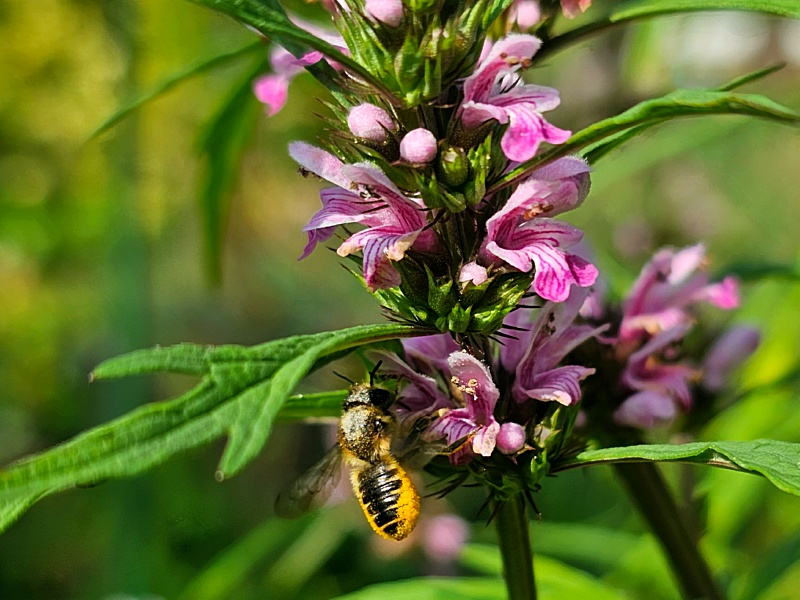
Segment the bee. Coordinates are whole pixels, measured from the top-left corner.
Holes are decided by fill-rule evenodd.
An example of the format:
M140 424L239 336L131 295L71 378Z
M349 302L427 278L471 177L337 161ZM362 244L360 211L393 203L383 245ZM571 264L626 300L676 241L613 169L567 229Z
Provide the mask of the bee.
M324 500L338 483L342 460L350 469L350 477L353 490L370 525L377 534L387 540L404 540L415 527L420 511L420 497L411 480L392 452L392 438L397 422L388 409L393 401L393 395L387 390L376 386L371 382L355 385L345 400L338 429L338 443L324 458L294 482L292 486L276 498L275 511L280 517L291 518L296 517L307 511L315 500Z

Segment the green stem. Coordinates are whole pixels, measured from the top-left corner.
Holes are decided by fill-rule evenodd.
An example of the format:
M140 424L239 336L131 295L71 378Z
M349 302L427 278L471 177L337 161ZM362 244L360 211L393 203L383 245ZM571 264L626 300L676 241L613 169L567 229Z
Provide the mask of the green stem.
M719 589L697 545L696 541L688 530L685 518L675 503L671 492L658 467L651 463L627 463L614 465L615 470L622 480L639 511L658 538L663 546L685 598L690 599L722 600L724 596Z
M535 600L536 596L533 567L533 557L529 534L529 525L526 513L526 504L523 495L518 493L500 505L494 518L503 564L503 568L509 600Z

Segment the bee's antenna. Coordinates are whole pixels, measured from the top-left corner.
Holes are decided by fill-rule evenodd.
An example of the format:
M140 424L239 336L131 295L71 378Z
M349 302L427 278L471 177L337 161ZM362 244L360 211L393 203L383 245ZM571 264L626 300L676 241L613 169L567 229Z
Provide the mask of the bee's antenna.
M374 378L377 372L381 366L383 361L379 360L376 364L374 368L370 371L369 376L370 374L370 386L374 386Z
M333 374L342 379L348 382L352 385L356 385L356 384L353 380L346 376L338 372L334 371L333 370Z

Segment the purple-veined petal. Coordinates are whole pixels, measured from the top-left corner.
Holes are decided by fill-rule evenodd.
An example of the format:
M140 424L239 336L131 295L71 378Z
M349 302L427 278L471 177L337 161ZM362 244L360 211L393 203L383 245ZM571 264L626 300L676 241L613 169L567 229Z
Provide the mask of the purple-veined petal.
M411 246L419 233L418 231L408 233L392 231L387 228L377 227L360 231L349 238L339 247L336 253L343 257L359 250L363 250L363 261L364 277L367 287L371 290L393 287L400 284L402 278L390 262L402 259L406 250Z
M513 388L513 394L516 401L521 402L527 399L534 399L542 401L554 401L567 406L575 405L581 397L580 381L594 373L596 369L570 365L549 370L535 375L528 379L525 372L519 373Z
M301 255L297 260L301 260L309 256L315 248L317 244L324 242L331 238L335 232L336 226L326 227L312 229L307 231L308 241Z
M662 393L651 391L643 391L628 397L613 414L613 420L620 425L646 429L667 425L673 422L677 414L677 408L674 401L669 396Z
M463 104L460 114L461 121L465 128L470 129L477 127L489 120L494 119L500 124L504 124L508 122L508 113L504 108L485 103L481 103L470 101Z
M448 410L431 425L426 432L425 437L432 440L445 437L449 445L469 438L479 427L470 416L468 409L464 408Z
M525 59L529 59L537 52L541 45L541 41L533 36L522 34L513 34L495 42L485 59L481 61L474 73L464 80L464 97L467 102L473 100L479 102L484 102L488 100L499 75L515 71Z
M550 111L558 107L560 103L560 93L554 88L530 84L519 85L507 91L492 97L490 103L499 107L524 106L532 111L539 113Z
M373 210L373 205L365 204L358 195L340 188L326 188L319 193L324 207L317 212L303 229L303 231L310 231L316 229L334 227L342 224L362 222L365 218L364 212Z

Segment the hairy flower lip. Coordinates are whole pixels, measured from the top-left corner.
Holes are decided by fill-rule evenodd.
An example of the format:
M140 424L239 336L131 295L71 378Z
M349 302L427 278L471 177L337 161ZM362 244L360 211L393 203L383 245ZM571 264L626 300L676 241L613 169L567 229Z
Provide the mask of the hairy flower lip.
M535 155L541 142L560 144L570 138L571 132L560 129L546 122L540 113L557 108L560 102L558 91L552 88L522 83L516 76L516 72L530 63L530 59L541 46L541 41L534 36L523 34L511 34L495 43L481 60L473 73L464 80L464 99L458 113L463 126L468 129L472 129L489 120L508 125L501 141L501 148L509 161L524 162Z
M375 164L365 162L347 165L330 153L305 143L295 142L290 145L290 155L303 167L340 187L321 191L322 207L303 229L308 235L308 243L301 258L306 257L319 242L330 238L338 225L353 223L364 225L366 229L357 232L346 239L336 252L342 257L357 251L363 251L364 282L371 291L398 286L401 281L400 275L391 263L403 259L406 251L416 243L422 251L432 249L436 243L434 233L426 229L427 219L419 202L405 196Z
M644 267L623 304L623 315L619 333L620 342L639 342L668 329L693 321L689 310L697 303L706 302L726 310L737 307L739 303L738 284L734 278L728 277L717 283L711 283L709 275L701 269L706 261L706 249L702 243L680 249L664 248L658 251Z
M546 300L563 301L569 296L571 286L588 287L596 281L598 273L595 267L578 256L564 250L580 243L584 234L572 225L555 220L551 217L576 208L583 202L590 189L589 174L591 170L586 162L576 157L565 157L533 173L517 187L500 210L489 218L486 225L487 234L480 252L481 262L485 265L503 261L519 271L528 272L535 268L534 291Z

